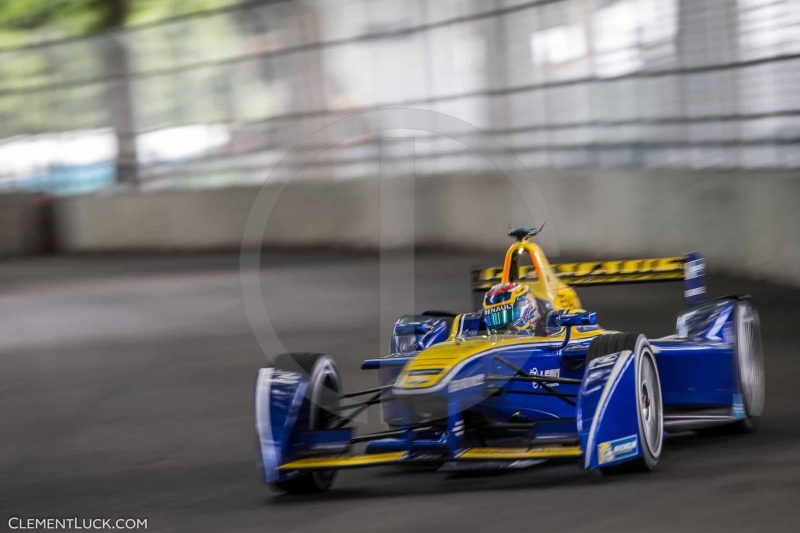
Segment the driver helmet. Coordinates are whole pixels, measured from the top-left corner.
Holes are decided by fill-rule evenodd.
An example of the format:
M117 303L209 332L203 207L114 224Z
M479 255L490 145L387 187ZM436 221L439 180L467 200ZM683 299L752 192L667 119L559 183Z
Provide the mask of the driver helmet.
M486 294L483 304L483 318L488 329L492 331L527 332L532 333L535 329L540 317L535 297L528 286L515 282L496 284Z

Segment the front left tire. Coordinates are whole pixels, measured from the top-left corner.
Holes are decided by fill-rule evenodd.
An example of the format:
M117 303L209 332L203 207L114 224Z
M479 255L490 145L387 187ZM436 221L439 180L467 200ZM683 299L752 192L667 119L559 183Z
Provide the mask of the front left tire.
M594 339L590 345L586 361L587 366L592 359L615 353L630 350L633 354L636 367L635 377L637 400L637 417L639 432L639 439L642 444L642 457L632 461L599 469L603 475L654 470L659 462L663 446L664 427L663 422L663 402L658 371L652 348L645 335L635 333L604 334Z

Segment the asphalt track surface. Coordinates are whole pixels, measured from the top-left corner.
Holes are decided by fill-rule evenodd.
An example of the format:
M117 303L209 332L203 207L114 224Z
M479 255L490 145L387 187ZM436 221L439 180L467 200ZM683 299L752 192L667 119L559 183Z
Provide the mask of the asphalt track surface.
M757 434L736 437L670 438L657 473L610 478L566 464L499 475L457 478L435 473L381 468L341 472L331 492L307 497L277 495L259 482L254 466L253 387L256 371L267 361L248 323L239 282L237 256L197 257L41 259L0 263L0 529L7 529L9 517L147 518L149 531L371 532L422 531L589 531L594 532L797 531L800 514L800 353L800 292L764 283L712 277L710 294L751 293L761 314L767 367L766 415ZM281 342L291 350L327 351L337 359L347 389L373 386L375 377L358 369L361 359L380 354L380 272L376 256L306 255L266 257L261 276L266 308ZM679 284L584 289L584 306L597 311L605 326L657 336L670 333L682 301ZM440 257L417 254L414 291L397 286L385 275L384 294L414 295L414 306L462 310L469 307L467 266L496 263L465 256ZM367 430L381 427L376 412L360 420ZM393 313L391 298L384 298L384 313Z

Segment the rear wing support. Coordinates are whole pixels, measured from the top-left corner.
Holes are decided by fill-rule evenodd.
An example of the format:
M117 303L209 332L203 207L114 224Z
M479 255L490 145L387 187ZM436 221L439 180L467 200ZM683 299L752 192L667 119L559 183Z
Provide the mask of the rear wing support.
M706 291L705 274L705 259L696 251L680 257L556 264L549 265L562 282L573 287L603 285L625 283L644 283L668 281L684 281L684 295L687 305L692 305L704 299ZM472 289L474 296L484 293L501 280L503 267L492 267L472 270ZM519 266L516 279L522 282L538 280L536 272L532 265Z

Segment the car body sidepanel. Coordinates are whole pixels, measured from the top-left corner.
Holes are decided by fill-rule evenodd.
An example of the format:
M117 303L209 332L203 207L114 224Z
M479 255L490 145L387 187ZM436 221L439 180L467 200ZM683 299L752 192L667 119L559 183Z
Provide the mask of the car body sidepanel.
M505 384L505 392L501 395L491 398L486 404L503 419L508 419L517 412L532 419L555 419L564 418L571 420L564 425L548 423L537 426L537 434L575 432L575 408L556 396L545 393L545 389L538 383L517 381ZM562 366L558 352L546 349L518 349L499 354L504 359L523 370L528 375L581 379L583 370L569 370ZM578 385L550 384L552 390L565 394L578 394ZM493 361L493 374L511 376L514 372L500 361Z
M731 405L736 386L734 347L732 343L735 301L728 299L706 301L690 306L678 316L675 335L669 338L649 341L655 349L665 407Z
M469 360L474 359L485 360L483 374L512 375L513 371L509 367L494 359L493 355L499 355L530 374L579 379L584 375L582 368L570 370L576 366L573 360L566 366L557 348L562 347L565 336L565 328L554 328L551 337L519 337L475 335L472 331L479 329L480 314L470 313L454 318L451 338L419 352L364 361L362 368L378 369L380 386L391 385L402 374L431 372L441 369L439 374L412 376L419 383L412 385L400 381L401 387L422 393L448 393L448 386L436 389L437 383L442 380L462 380L479 373ZM505 421L517 412L532 419L553 418L568 418L564 424L550 423L541 425L537 431L541 434L575 433L574 407L554 396L525 394L525 392L544 392L539 384L528 382L513 382L506 385L512 391L493 398L484 393L482 398L461 402L486 411L488 415ZM596 326L574 327L568 346L574 348L584 347L596 336L605 332ZM403 402L390 401L381 403L383 421L391 426L403 425ZM554 391L576 394L578 386L559 384ZM468 362L468 367L455 368Z
M664 407L726 405L731 405L734 382L733 351L731 346L724 344L716 344L688 341L672 340L668 341L651 341L651 345L657 350L656 360L660 377Z
M566 350L554 350L555 346L563 341L563 331L557 331L555 336L514 339L492 338L480 333L480 313L468 313L454 318L449 338L418 352L365 362L365 368L378 368L380 385L393 384L404 369L428 370L442 368L441 374L430 378L420 378L420 392L444 378L460 363L473 357L491 360L481 371L485 374L512 375L511 369L493 358L498 354L527 373L581 379L584 370L579 361L592 338L605 331L595 328L573 328L573 334ZM663 339L651 341L659 370L665 407L732 405L735 384L733 347L730 343L734 304L729 299L697 303L687 308L678 318L677 335ZM524 394L541 390L540 385L529 382L501 383L507 392L462 402L479 411L488 419L506 420L516 413L533 419L575 417L575 408L555 396ZM402 425L402 402L384 402L382 408L384 421L393 426ZM536 434L562 434L576 431L576 423L540 423ZM458 372L450 379L464 379L479 372L473 367ZM563 384L553 388L556 392L575 393L579 387Z
M655 349L665 407L732 405L735 384L733 347L727 344L673 339L651 342ZM544 390L537 384L528 382L513 382L506 384L507 392L497 397L487 398L484 403L486 412L504 420L518 411L531 418L573 418L575 409L555 396L523 394L527 392ZM511 375L511 370L503 364L493 360L493 355L499 355L530 374L580 379L583 374L583 366L571 371L576 365L564 363L568 360L562 353L547 347L524 346L508 347L495 351L488 349L473 355L484 355L493 361L489 373L501 375ZM379 366L379 380L381 385L392 384L402 370L399 364ZM395 402L387 402L382 405L384 421L391 425L398 425L400 421L400 405ZM539 427L537 432L559 434L570 430L566 425L546 424ZM569 385L557 385L553 390L565 393L575 393L578 387ZM575 340L569 347L579 347L587 342ZM412 362L408 367L418 368L412 356L407 359ZM460 374L452 379L464 379L464 375Z
M549 355L558 357L558 350L563 344L566 333L563 329L553 336L545 337L533 337L518 335L475 336L466 338L453 337L420 352L407 362L400 376L401 380L397 382L395 389L427 391L434 392L441 382L445 381L467 361L474 357L501 355L507 353L532 353L536 351L547 351ZM593 326L573 327L568 346L583 344L588 340L603 333L603 329ZM419 376L418 379L410 380L402 379L406 376ZM433 374L433 370L440 370L439 374Z
M394 388L395 394L436 394L450 397L464 409L476 409L492 419L509 420L514 415L537 419L567 419L564 423L546 423L537 428L537 434L554 434L575 433L575 408L556 396L547 394L541 384L529 382L494 382L494 386L503 385L506 392L496 396L489 394L485 377L489 375L512 377L513 369L494 357L499 356L530 375L581 379L583 368L572 369L562 364L559 348L565 339L561 336L551 338L526 338L491 340L487 338L473 338L462 341L448 341L421 352L409 360L403 368L404 375L414 377L413 372L444 369L431 379L424 375L419 378L425 386L418 389L412 385L404 389ZM403 403L394 401L383 403L384 421L391 425L403 425ZM590 337L598 335L602 330L586 328L575 328L575 340L570 340L570 345L584 345ZM394 364L385 370L378 366L381 385L389 384L392 377L398 375ZM553 390L567 394L577 394L579 385L555 384ZM462 384L473 384L469 392L462 392ZM476 375L481 377L479 381L472 380Z

